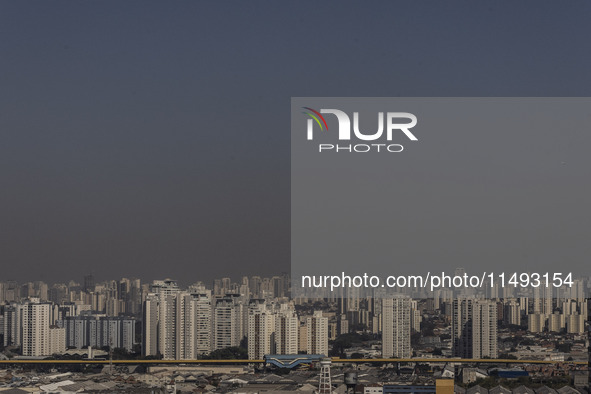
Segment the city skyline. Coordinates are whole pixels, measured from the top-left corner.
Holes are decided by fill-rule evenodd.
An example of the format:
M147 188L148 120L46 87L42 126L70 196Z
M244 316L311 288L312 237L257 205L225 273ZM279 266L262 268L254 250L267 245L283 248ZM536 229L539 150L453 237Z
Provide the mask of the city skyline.
M405 383L407 373L423 385L444 378L461 386L505 384L514 389L513 379L536 388L536 378L555 388L566 386L580 389L587 386L589 351L588 323L591 311L591 300L578 291L549 292L543 291L502 293L497 290L478 293L466 289L458 295L451 289L436 290L429 299L416 288L390 297L363 295L356 287L333 293L327 298L290 297L290 275L269 277L253 276L234 281L226 276L210 283L196 282L186 287L169 278L143 283L139 278L96 281L88 274L81 283L47 285L41 282L15 283L0 282L0 357L13 368L30 361L50 365L53 359L72 364L63 368L75 368L76 363L109 362L108 371L120 363L147 363L152 370L133 377L153 386L185 382L181 375L164 381L156 374L169 368L208 370L210 364L243 363L244 367L223 372L235 376L246 386L249 374L272 377L275 371L282 371L281 376L297 376L302 369L307 371L327 363L364 365L362 376L373 375L367 383L390 388L392 382ZM387 369L394 369L400 378L383 377ZM577 288L590 286L591 278L577 281ZM31 379L28 386L40 383Z

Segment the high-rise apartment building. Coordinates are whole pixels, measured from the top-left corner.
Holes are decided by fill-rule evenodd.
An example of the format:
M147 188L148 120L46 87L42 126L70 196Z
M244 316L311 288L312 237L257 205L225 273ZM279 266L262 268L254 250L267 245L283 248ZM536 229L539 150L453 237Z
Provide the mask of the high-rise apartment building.
M307 333L307 354L320 354L328 356L328 318L324 317L321 311L315 311L313 316L307 317L306 321Z
M539 313L549 315L553 313L553 287L538 286L533 288L533 296L532 300L533 304L533 313Z
M143 314L143 355L150 355L161 354L164 359L195 359L210 352L214 347L212 331L212 299L210 291L200 292L192 292L180 291L175 281L167 280L165 281L155 281L151 289L152 293L148 294L144 303Z
M553 313L548 315L548 327L547 327L549 332L557 332L555 333L561 332L564 328L565 330L565 315L561 313Z
M123 348L131 352L135 341L135 326L136 320L132 318L84 315L82 316L70 316L58 321L56 326L63 327L65 334L65 342L67 346L82 349L88 346L97 347Z
M150 287L150 291L146 296L143 306L142 345L142 355L155 355L160 354L166 359L175 359L177 350L176 339L177 341L177 295L181 292L176 282L170 279L154 281Z
M298 354L299 324L298 317L293 309L283 308L281 309L275 318L275 354Z
M465 358L497 358L498 354L497 343L497 306L496 302L489 300L466 298L453 300L452 336L454 356Z
M514 325L521 325L521 313L520 306L516 299L509 299L504 301L504 314L503 319L505 324Z
M242 326L244 317L244 307L236 296L226 296L221 298L216 298L213 314L213 350L223 349L229 347L239 346L243 336L244 331Z
M14 304L3 306L3 322L2 327L4 346L20 346L22 342L22 321L23 305L14 303Z
M148 294L143 304L142 335L142 355L154 355L158 354L158 318L159 296L156 294Z
M23 356L43 356L50 355L50 325L52 308L50 303L42 303L37 299L30 299L23 305L22 314L22 352Z
M50 326L49 331L49 345L48 354L52 355L53 354L58 354L63 352L67 349L66 342L66 329L55 326Z
M275 328L275 316L273 312L267 308L266 304L257 300L251 300L248 313L248 355L250 359L262 359L267 354L274 353L275 337L274 338Z
M575 314L570 315L566 315L565 320L566 332L570 334L580 334L584 333L585 322L585 318L583 315Z
M407 297L399 297L382 299L382 317L383 321L382 334L382 355L386 358L406 358L411 357L412 353L411 342L411 299Z
M212 349L212 329L211 318L212 314L211 299L211 294L208 292L193 294L195 293L180 292L177 298L177 317L179 320L178 324L177 355L177 359L195 359L205 354L208 354Z
M547 319L548 319L547 315L539 313L535 313L527 315L528 321L528 331L532 333L540 333L545 330Z
M410 318L411 332L419 332L421 331L421 327L422 317L421 312L418 307L418 302L415 300L411 300L411 314Z

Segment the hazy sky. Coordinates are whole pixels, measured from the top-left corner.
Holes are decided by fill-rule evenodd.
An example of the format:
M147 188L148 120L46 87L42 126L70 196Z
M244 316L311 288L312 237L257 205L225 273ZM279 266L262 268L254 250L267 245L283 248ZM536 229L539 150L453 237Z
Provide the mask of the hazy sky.
M0 280L79 280L91 270L99 280L124 276L148 279L171 277L186 282L227 276L289 272L290 240L290 96L588 96L591 92L591 53L589 49L591 5L588 1L508 1L304 2L271 1L263 2L141 1L0 1L0 257L2 264Z

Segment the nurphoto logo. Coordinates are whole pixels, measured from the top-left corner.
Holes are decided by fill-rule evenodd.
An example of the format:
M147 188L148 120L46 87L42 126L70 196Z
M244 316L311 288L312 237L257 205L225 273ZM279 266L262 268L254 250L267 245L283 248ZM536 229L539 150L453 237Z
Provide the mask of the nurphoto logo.
M321 109L318 111L309 107L303 107L304 111L302 113L308 116L307 123L307 139L311 141L314 140L314 128L319 129L321 133L329 133L328 129L328 124L323 114L330 114L335 116L338 123L338 131L337 133L339 141L350 141L354 139L362 141L384 141L388 143L333 144L327 143L319 143L318 148L320 153L325 152L354 152L358 153L375 152L401 152L403 148L402 144L390 143L395 135L402 134L412 141L418 141L417 137L409 130L417 125L417 117L413 114L405 112L387 112L384 116L384 112L378 112L378 122L377 131L371 132L366 131L362 132L359 125L359 112L353 112L353 126L351 129L351 119L344 111L336 109Z

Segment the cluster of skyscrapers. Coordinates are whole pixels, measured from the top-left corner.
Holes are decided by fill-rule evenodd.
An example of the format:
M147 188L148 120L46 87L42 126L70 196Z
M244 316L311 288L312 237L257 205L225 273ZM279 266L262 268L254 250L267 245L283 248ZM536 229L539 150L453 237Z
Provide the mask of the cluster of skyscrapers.
M589 306L583 290L588 283L579 281L570 289L534 289L532 294L485 286L486 294L478 294L468 290L459 293L450 289L439 289L425 297L411 293L386 296L379 294L365 296L355 287L336 292L323 299L289 298L290 280L286 274L269 278L247 277L236 283L229 278L215 280L210 288L199 282L182 289L176 281L168 279L142 283L137 279L125 279L96 283L91 275L86 276L82 284L73 282L49 286L42 282L31 282L20 285L12 281L0 283L0 333L3 346L10 349L18 348L22 356L41 357L63 352L69 348L121 348L147 356L161 357L165 359L198 359L220 350L240 347L246 350L248 359L260 359L269 354L330 354L329 341L349 332L366 332L381 340L381 357L408 358L413 357L412 334L421 332L425 322L435 316L446 325L450 339L450 355L465 358L498 358L498 326L525 328L531 333L552 332L577 335L584 333Z
M0 334L2 338L1 344L6 348L19 348L22 356L42 357L64 352L69 348L83 349L89 346L99 348L123 348L131 352L138 339L136 335L136 317L140 316L142 300L140 281L125 279L96 284L90 274L84 279L84 286L74 282L49 286L42 282L31 282L20 285L13 281L0 282Z
M249 359L262 359L265 354L295 354L302 352L317 354L328 354L328 319L319 311L306 316L298 316L294 304L285 297L250 298L248 290L243 294L230 292L230 286L224 288L216 295L201 285L190 286L187 290L181 290L175 281L171 280L154 281L144 303L143 322L143 356L160 355L165 359L196 359L217 350L240 346L244 339L247 343L248 355Z

